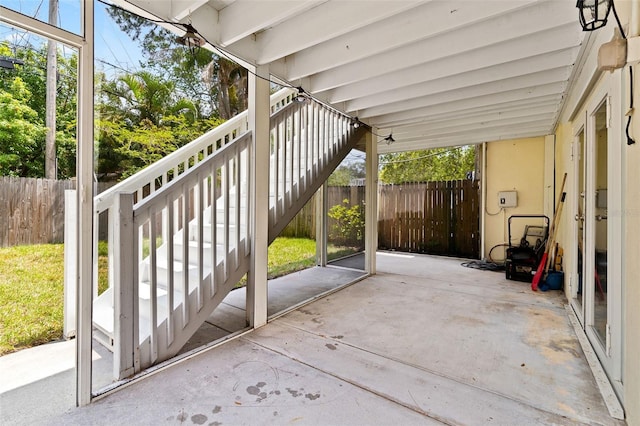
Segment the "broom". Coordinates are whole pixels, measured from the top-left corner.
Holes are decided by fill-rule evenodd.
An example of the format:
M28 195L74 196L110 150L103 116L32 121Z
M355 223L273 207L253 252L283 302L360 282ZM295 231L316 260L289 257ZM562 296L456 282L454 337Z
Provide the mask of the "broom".
M540 281L543 276L547 262L549 253L555 242L556 231L559 221L559 219L566 195L564 191L567 175L565 172L563 179L559 198L556 205L556 209L551 227L543 255L532 281L531 288L533 291L537 291Z

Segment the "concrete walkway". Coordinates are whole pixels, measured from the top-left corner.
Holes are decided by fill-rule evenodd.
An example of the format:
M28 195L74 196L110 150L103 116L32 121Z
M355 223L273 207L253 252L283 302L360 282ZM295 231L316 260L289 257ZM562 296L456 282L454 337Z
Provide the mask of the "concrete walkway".
M566 313L561 292L533 293L526 284L505 280L503 274L463 268L459 260L416 255L378 253L378 274L280 317L260 329L172 365L86 407L37 419L41 424L250 424L469 424L530 425L625 424L610 418Z

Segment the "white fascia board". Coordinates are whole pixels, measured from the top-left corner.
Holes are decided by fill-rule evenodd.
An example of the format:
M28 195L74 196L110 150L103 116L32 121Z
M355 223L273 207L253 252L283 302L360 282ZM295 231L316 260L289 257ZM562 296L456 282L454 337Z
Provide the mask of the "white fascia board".
M563 82L544 85L538 87L521 89L508 92L493 94L470 99L465 99L457 101L400 112L373 117L370 120L370 124L379 127L383 127L379 123L393 122L395 120L400 120L414 118L418 120L431 114L436 114L446 112L456 112L463 109L489 107L497 103L502 103L530 99L533 101L537 98L550 95L557 96L567 84Z
M602 72L597 70L597 60L599 47L613 38L614 32L614 25L608 25L597 31L585 33L585 37L582 51L575 66L575 75L571 78L568 88L567 97L559 116L559 121L564 123L573 119L578 109L589 94L589 92Z
M359 111L359 117L365 118L389 114L393 113L463 100L476 98L490 95L494 97L499 96L501 93L519 90L526 90L535 91L538 87L553 84L561 83L563 85L558 86L559 90L563 92L569 72L566 68L559 68L553 70L536 73L524 76L507 79L501 81L469 87L452 91L422 96L419 91L414 94L419 97L407 99Z
M568 17L566 3L557 1L549 2L535 2L529 7L522 7L527 3L519 2L443 2L437 1L395 16L379 24L359 30L321 44L288 57L289 64L289 78L295 79L368 58L375 60L375 66L394 61L388 55L398 50L403 50L403 59L413 56L423 56L423 62L501 42L508 38L519 37L530 33L552 28L575 21L575 14L572 9ZM412 44L421 41L428 41L419 45L424 48L417 52ZM406 53L407 44L411 51ZM530 22L536 22L535 28Z
M290 19L258 33L253 37L246 37L238 40L228 47L240 55L253 52L257 63L262 64L269 63L302 50L366 26L412 8L421 3L417 1L395 1L378 1L365 3L356 1L339 1L327 2L302 13L294 19Z
M391 90L405 84L409 85L421 81L442 78L450 75L479 70L498 65L516 63L520 61L536 61L547 55L549 61L559 60L565 62L571 55L574 62L578 54L572 50L579 46L581 41L572 25L564 25L546 31L519 38L507 40L503 42L427 62L419 55L412 53L408 47L401 52L390 52L389 60L377 66L370 64L366 61L327 71L313 76L311 89L315 92L325 90L330 86L334 88L329 94L330 100L341 101L358 98L370 93L372 87L384 87ZM425 50L416 46L414 52ZM399 57L400 53L407 55L405 59ZM347 72L352 74L347 77ZM355 69L361 67L360 71Z
M302 12L323 3L325 0L278 0L276 1L237 1L227 6L218 13L220 17L217 24L221 26L219 43L223 48L253 34L266 29Z

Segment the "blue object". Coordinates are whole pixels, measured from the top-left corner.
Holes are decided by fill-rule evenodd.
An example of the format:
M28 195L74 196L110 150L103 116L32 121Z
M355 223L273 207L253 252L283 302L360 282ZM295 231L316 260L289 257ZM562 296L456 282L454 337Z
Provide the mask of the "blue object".
M545 278L544 282L538 288L543 291L554 290L562 290L564 281L564 273L560 271L552 271L547 274L546 280Z

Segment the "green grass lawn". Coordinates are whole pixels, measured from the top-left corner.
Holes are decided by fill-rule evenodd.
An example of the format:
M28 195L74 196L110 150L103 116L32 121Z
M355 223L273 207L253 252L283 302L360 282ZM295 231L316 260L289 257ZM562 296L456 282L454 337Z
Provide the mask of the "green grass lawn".
M64 255L64 246L60 244L21 246L0 249L0 355L62 338L63 329ZM269 248L269 279L310 267L315 264L315 241L301 238L277 238ZM99 246L99 293L107 287L107 245L102 243ZM329 258L340 257L355 251L349 248L329 246Z

